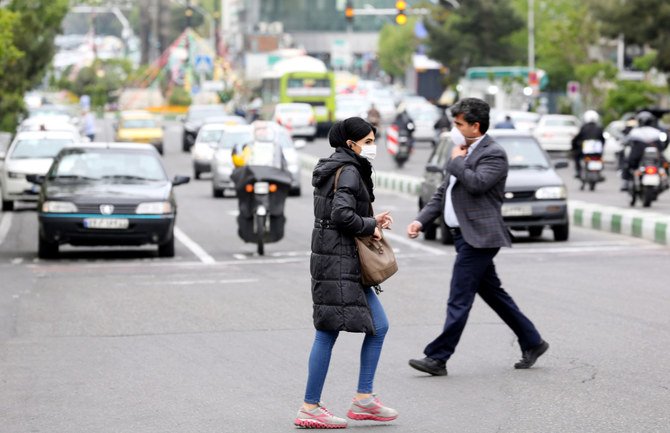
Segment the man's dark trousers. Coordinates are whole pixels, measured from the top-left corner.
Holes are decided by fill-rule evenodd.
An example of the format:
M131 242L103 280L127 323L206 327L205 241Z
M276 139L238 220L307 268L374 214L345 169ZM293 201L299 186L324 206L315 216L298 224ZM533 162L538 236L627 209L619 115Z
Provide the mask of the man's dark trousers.
M522 351L538 346L543 341L532 322L521 312L513 300L504 290L496 273L493 259L498 252L500 248L475 248L468 244L459 233L454 233L454 239L457 255L454 266L448 303L446 320L443 331L436 339L426 346L424 354L432 359L447 360L453 354L461 336L476 295L479 294L482 298L516 334Z

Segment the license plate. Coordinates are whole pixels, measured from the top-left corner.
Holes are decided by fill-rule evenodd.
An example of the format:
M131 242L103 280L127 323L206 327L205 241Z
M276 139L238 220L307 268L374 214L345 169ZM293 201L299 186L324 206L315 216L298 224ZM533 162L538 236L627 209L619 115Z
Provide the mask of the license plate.
M603 169L603 165L602 161L589 161L587 165L587 169L593 171L599 171Z
M642 178L642 185L647 186L658 186L660 183L660 176L658 175L644 175Z
M532 206L516 206L502 205L502 217L511 217L528 216L532 215Z
M129 219L111 218L86 218L83 222L85 228L96 229L127 229L129 225Z

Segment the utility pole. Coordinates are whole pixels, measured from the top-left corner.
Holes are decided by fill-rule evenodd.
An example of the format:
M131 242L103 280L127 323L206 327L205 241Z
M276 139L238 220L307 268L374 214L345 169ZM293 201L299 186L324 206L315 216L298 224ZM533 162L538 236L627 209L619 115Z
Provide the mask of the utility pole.
M534 0L528 0L528 66L529 72L535 71L535 37L534 32L535 28L534 19Z

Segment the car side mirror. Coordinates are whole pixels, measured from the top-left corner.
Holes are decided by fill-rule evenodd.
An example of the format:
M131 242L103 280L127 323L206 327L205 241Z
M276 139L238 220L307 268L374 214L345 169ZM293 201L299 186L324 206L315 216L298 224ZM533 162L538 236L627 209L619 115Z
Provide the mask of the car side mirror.
M296 149L300 149L305 147L306 145L306 141L301 139L294 141L294 146Z
M176 186L188 183L190 182L190 177L188 176L182 176L176 175L172 181L173 186Z
M425 170L429 173L438 173L442 174L444 172L442 167L436 164L428 164L425 166Z
M555 163L554 167L557 169L561 169L568 168L569 166L568 162L566 161L559 161Z
M29 174L30 175L26 175L26 180L31 183L41 185L43 184L45 180L45 176L43 175Z

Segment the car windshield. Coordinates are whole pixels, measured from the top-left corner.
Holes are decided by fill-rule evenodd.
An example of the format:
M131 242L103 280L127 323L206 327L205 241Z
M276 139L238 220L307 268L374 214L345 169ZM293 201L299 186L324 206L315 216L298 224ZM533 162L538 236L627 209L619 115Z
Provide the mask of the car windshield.
M545 155L536 141L530 137L495 137L496 141L503 146L507 154L510 169L533 168L548 169L550 165Z
M568 126L572 127L576 127L578 126L577 122L573 119L567 118L549 118L551 119L546 119L544 123L546 127L547 126L558 127Z
M213 107L194 109L188 112L188 120L201 120L210 117L225 115L226 113L223 108L213 106Z
M52 167L49 173L49 178L100 180L140 180L161 181L166 180L166 174L157 156L147 152L137 152L85 150L69 152L58 159Z
M249 143L253 141L253 137L251 132L229 132L217 131L223 133L218 145L219 149L231 149L236 146L240 147L245 144Z
M9 157L11 159L29 159L54 158L65 145L73 143L72 139L22 139L17 142L12 151Z
M219 129L212 129L208 130L202 130L198 133L197 140L198 142L215 143L219 142L223 134L223 130Z
M157 122L152 119L128 119L124 120L121 127L124 128L134 129L145 128L157 128Z

